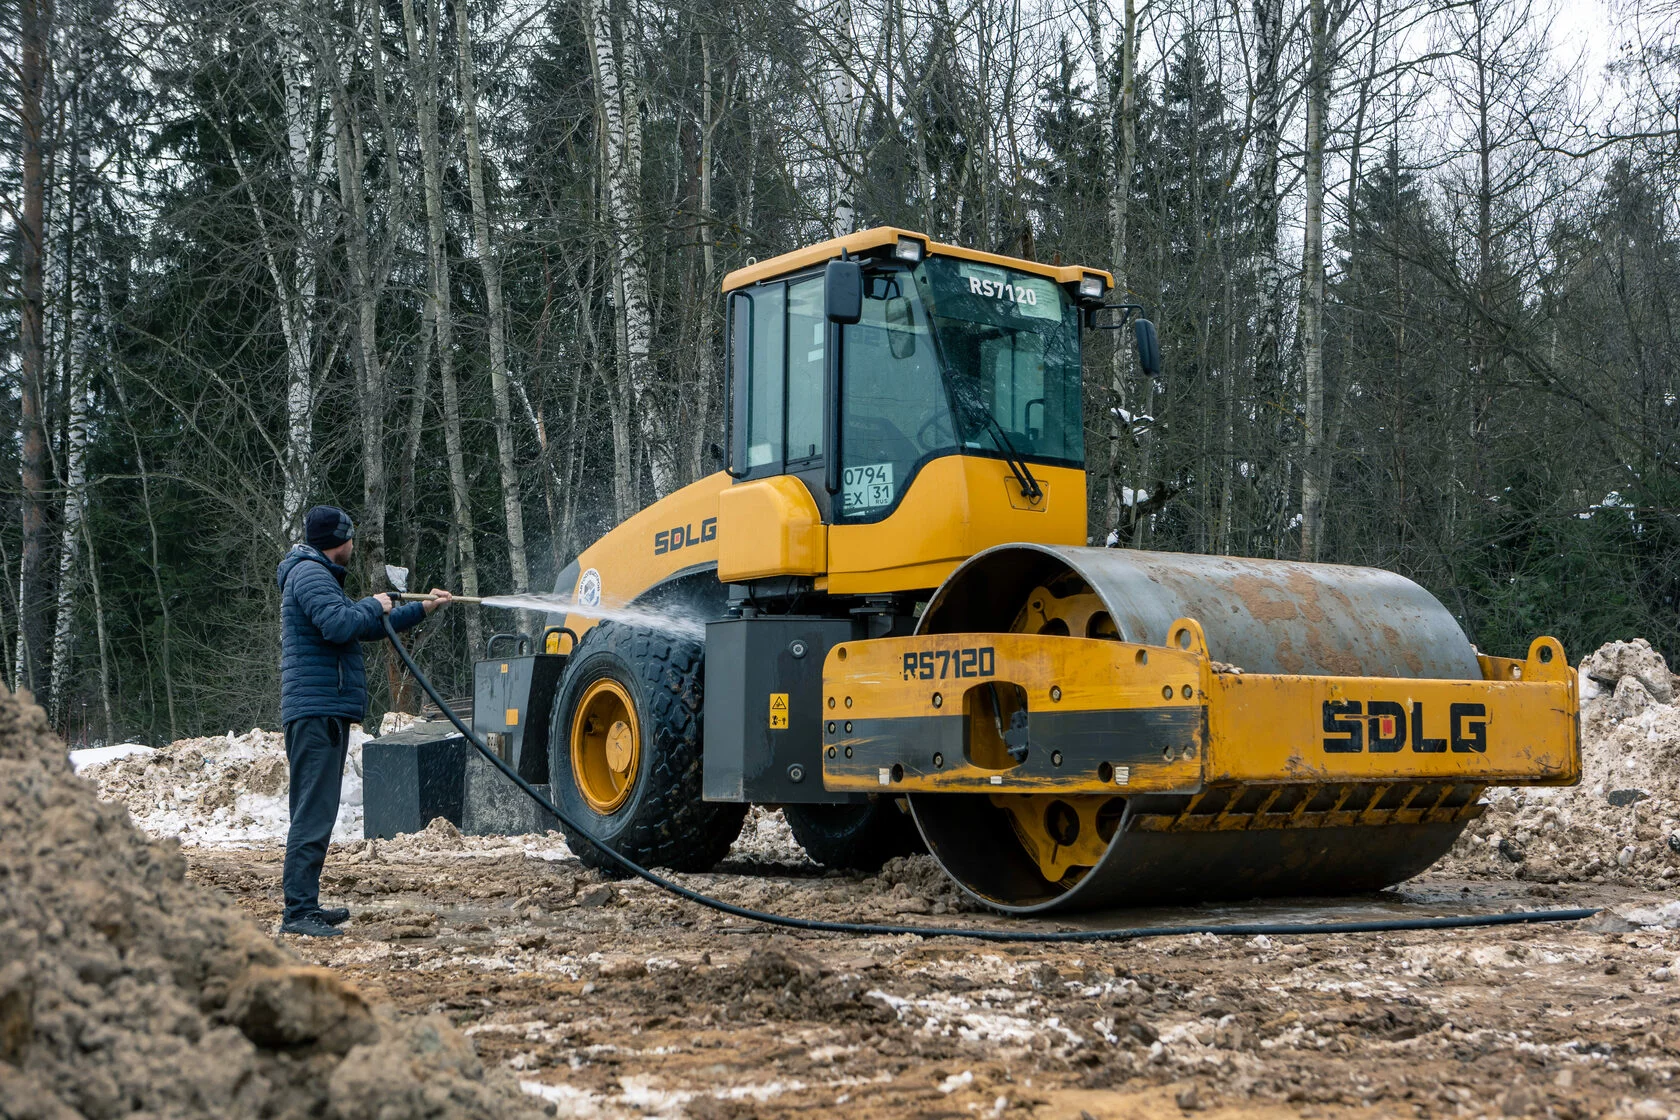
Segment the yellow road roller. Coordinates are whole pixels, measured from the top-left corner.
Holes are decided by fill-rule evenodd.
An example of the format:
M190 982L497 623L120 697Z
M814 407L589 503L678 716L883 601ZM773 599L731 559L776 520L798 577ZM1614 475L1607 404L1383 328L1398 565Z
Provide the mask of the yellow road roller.
M1569 785L1579 780L1578 683L1556 639L1537 637L1519 660L1480 654L1437 599L1404 577L1371 568L1087 547L1081 333L1121 321L1107 272L1006 258L883 227L819 244L732 272L725 280L730 433L723 469L656 502L586 549L555 584L569 603L528 653L520 643L476 666L475 723L500 737L511 763L600 840L643 865L704 870L726 854L750 804L779 805L806 853L823 865L866 869L924 847L970 896L1006 912L1379 890L1428 868L1479 813L1489 785ZM1154 328L1133 320L1142 367L1159 372ZM604 859L574 841L586 863Z

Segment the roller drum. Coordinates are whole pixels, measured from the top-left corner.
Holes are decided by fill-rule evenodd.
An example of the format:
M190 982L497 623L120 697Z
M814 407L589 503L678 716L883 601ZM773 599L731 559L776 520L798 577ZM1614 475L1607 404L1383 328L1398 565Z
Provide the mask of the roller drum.
M1029 631L1164 645L1171 622L1188 616L1202 623L1210 658L1250 673L1481 680L1476 652L1446 608L1418 584L1387 571L1352 566L1020 543L980 552L954 572L936 592L919 621L918 633ZM1128 828L1145 797L1126 804L1121 824L1098 864L1055 883L1046 880L1015 834L1010 815L991 798L969 794L912 794L909 803L930 851L967 892L987 905L1018 913L1183 900L1342 893L1380 889L1423 871L1452 846L1464 823L1187 833L1147 833ZM1031 611L1038 591L1057 599L1095 594L1099 608L1053 618ZM1065 629L1068 616L1081 623L1080 633Z
M1188 616L1202 623L1211 658L1257 673L1456 679L1481 679L1475 651L1452 616L1428 591L1402 576L1384 570L1352 566L1100 548L1022 544L1002 546L977 554L951 575L933 597L919 622L918 633L1011 630L1026 593L1039 586L1090 589L1102 599L1123 641L1164 645L1171 621Z

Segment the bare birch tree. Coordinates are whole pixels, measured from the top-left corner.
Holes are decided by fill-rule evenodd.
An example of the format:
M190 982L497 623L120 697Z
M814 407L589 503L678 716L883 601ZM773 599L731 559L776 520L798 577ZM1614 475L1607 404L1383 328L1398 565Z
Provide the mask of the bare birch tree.
M44 319L46 307L44 264L46 245L45 93L50 77L50 9L40 0L21 0L17 114L20 143L21 205L14 215L19 237L20 306L19 310L21 497L21 549L18 580L18 630L13 677L14 687L37 691L47 683L47 554L48 452L44 413L48 355Z
M638 472L644 456L651 473L656 498L671 491L674 477L658 409L653 396L652 322L641 196L642 132L641 111L641 61L634 22L614 7L630 0L584 0L582 7L593 61L598 117L603 146L604 184L613 250L616 375L613 432L615 451L615 497L619 517L628 517L639 508ZM635 423L637 440L630 436L630 424Z
M282 247L276 244L252 184L247 177L245 188L264 244L264 254L277 299L287 359L286 427L278 542L283 548L300 531L312 484L313 430L316 389L313 361L318 278L314 247L308 234L317 228L324 196L321 166L330 157L319 128L318 91L305 88L306 59L302 22L292 10L292 19L281 21L274 32L282 76L292 227L297 233L287 269L281 266ZM237 153L230 144L230 156L237 162Z
M858 128L862 101L853 74L857 54L852 25L853 13L850 0L833 0L822 27L825 33L822 37L829 55L823 99L827 129L833 150L831 160L832 176L829 182L829 228L833 236L840 237L852 233L856 226L857 188L856 177L859 171Z
M72 95L67 201L70 212L70 230L65 242L71 306L67 361L64 499L60 526L55 623L51 654L49 718L54 726L64 726L66 690L71 665L79 554L83 539L88 484L87 465L90 413L90 337L93 331L94 305L91 281L88 211L91 205L91 170L86 138L81 135L82 116L79 90ZM72 81L80 83L82 66L78 65Z
M1106 206L1109 234L1109 266L1114 276L1116 297L1128 299L1130 197L1135 161L1135 114L1137 10L1135 0L1123 0L1123 18L1118 32L1119 74L1103 48L1101 0L1088 0L1087 21L1093 59L1101 88L1105 90L1101 131L1103 151L1110 154ZM1099 537L1111 533L1118 543L1123 523L1136 503L1125 501L1126 488L1121 485L1126 448L1132 438L1131 397L1127 390L1130 349L1117 339L1110 356L1109 385L1111 402L1108 427L1110 438L1105 482L1108 488L1106 525L1099 527ZM1131 532L1135 543L1141 543L1141 534Z
M459 58L459 80L475 246L486 295L487 329L498 465L511 573L516 594L529 591L530 585L519 474L516 462L510 393L506 319L499 266L493 252L478 111L478 97L466 0L454 0Z
M442 183L444 171L438 107L439 53L438 0L429 0L424 35L416 20L413 0L401 0L411 83L414 91L427 222L426 234L428 275L426 318L432 333L441 386L455 548L463 594L478 596L478 571L462 439L459 388L454 370L451 296ZM475 655L482 646L481 622L477 608L467 607L464 612L469 648Z
M1254 0L1253 7L1257 61L1254 80L1256 109L1257 157L1255 172L1254 228L1260 297L1258 337L1255 349L1255 381L1262 387L1274 387L1281 381L1281 313L1283 294L1283 265L1279 250L1279 175L1283 102L1282 61L1285 39L1283 0Z
M1325 152L1325 119L1328 109L1329 71L1332 56L1330 23L1325 0L1310 0L1309 31L1310 64L1306 102L1306 136L1303 153L1304 205L1303 255L1299 321L1304 406L1301 473L1302 501L1300 539L1300 558L1311 561L1318 558L1320 512L1325 485L1322 458L1324 431L1324 342L1325 268L1323 251Z
M380 351L377 308L380 284L374 273L369 234L369 216L363 177L366 160L364 136L346 81L340 55L333 38L325 29L318 28L315 37L318 70L330 86L328 99L335 137L334 145L344 241L354 313L354 335L356 340L357 404L362 436L361 447L363 490L359 533L364 569L380 578L386 555L385 511L387 490L384 450L386 380ZM353 7L350 55L353 60L363 28L360 4Z

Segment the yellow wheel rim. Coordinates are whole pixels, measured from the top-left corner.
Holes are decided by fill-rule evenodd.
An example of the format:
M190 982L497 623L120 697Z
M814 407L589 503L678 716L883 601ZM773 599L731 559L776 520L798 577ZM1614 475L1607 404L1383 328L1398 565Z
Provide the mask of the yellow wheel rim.
M603 815L616 811L628 798L639 768L640 744L639 723L631 697L622 685L612 679L601 679L588 686L573 715L570 736L572 770L575 784L592 810Z

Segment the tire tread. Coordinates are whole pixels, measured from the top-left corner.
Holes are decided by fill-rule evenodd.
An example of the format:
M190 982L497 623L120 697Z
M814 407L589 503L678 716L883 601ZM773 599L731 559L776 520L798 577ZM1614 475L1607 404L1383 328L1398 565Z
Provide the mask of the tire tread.
M722 859L738 836L748 807L743 804L705 802L702 797L703 740L702 735L704 644L621 623L600 622L585 635L572 662L580 667L595 654L608 651L638 680L649 710L638 714L643 723L642 766L651 768L630 806L627 822L609 841L614 850L643 866L704 872ZM562 685L555 708L550 743L567 748L553 752L550 782L570 781L569 726L574 683L569 679ZM623 873L589 842L562 824L569 845L584 865L615 875Z

